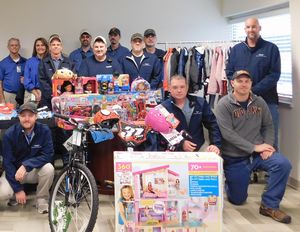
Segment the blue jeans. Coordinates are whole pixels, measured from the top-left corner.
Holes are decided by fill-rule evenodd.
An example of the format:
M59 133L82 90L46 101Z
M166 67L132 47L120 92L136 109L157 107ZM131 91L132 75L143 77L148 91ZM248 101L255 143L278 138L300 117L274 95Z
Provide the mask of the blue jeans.
M224 163L225 184L225 188L227 195L229 201L234 204L239 205L243 204L246 200L248 195L247 192L250 179L250 175L252 171L258 169L266 171L269 175L267 182L267 186L266 190L262 195L262 204L269 208L278 209L284 194L288 178L292 167L288 159L277 151L273 155L266 160L263 160L259 154L254 154L252 160L248 157L235 158L223 155Z
M278 139L279 123L279 114L278 105L276 104L268 104L269 109L271 113L274 127L275 137L274 143L274 147L278 152L279 150Z

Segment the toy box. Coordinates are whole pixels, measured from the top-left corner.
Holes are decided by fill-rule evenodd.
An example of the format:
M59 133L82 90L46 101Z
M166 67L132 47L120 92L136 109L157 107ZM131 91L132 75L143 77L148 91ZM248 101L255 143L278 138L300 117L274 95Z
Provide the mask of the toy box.
M162 153L158 152L114 152L115 189L116 231L153 232L183 232L222 231L222 210L223 206L222 171L222 161L220 157L213 153L203 152L166 152Z
M114 110L119 113L122 119L131 121L140 120L144 119L147 107L152 107L160 103L162 99L161 91L157 90L158 91L150 91L146 93L133 93L129 92L125 93L115 94L102 95L98 94L83 94L67 95L55 97L52 98L52 108L54 112L66 115L74 115L86 117L90 117L92 116L101 109ZM151 100L151 104L147 103Z
M75 94L89 94L98 93L98 83L96 79L96 77L86 77L82 76L77 78L74 83L75 85Z
M74 80L58 79L53 79L52 82L52 93L53 97L59 96L63 94L64 90L63 89L66 83L70 83L72 86L72 94L74 94L75 88Z

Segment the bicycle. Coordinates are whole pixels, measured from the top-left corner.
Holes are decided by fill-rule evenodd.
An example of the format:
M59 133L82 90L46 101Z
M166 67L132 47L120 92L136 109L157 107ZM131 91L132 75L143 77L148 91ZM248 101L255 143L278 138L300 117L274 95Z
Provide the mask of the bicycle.
M112 124L117 122L118 118L115 122L111 121L107 124L103 119L103 124L99 123L90 123L82 121L78 121L72 118L58 114L54 114L55 117L65 120L74 127L72 136L66 141L66 146L69 153L69 163L59 174L54 182L50 195L49 206L49 224L52 232L79 231L92 231L95 225L97 217L99 204L97 184L93 175L87 167L87 157L88 153L87 148L88 144L87 137L88 133L92 133L98 131L108 135L112 135L111 128ZM103 142L106 138L102 138Z

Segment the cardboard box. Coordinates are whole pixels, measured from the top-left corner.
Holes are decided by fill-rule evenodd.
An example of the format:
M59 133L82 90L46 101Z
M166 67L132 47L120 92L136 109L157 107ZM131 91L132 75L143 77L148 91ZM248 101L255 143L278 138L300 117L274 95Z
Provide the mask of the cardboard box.
M222 231L222 215L223 203L222 174L222 159L214 153L200 152L114 152L115 194L115 199L116 231L155 232L213 231L213 232Z

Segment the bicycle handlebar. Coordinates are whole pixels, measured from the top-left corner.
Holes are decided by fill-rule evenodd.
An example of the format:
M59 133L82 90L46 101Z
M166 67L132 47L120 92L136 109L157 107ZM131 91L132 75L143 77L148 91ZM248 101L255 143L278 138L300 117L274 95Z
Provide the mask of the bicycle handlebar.
M77 126L78 124L78 122L74 119L65 115L60 114L56 113L54 113L54 117L56 117L64 120L68 122L73 125Z

